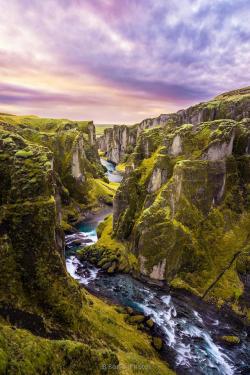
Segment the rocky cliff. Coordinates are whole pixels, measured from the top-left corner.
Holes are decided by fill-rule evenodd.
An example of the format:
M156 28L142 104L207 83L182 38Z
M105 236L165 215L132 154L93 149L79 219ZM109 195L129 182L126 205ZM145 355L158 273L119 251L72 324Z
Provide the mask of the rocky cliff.
M88 374L134 374L131 364L150 363L152 373L163 374L173 374L160 360L151 345L149 337L125 323L123 316L112 307L92 296L67 274L63 252L62 209L73 203L87 207L95 202L85 186L92 186L92 179L103 174L96 151L93 125L88 123L68 123L36 118L19 118L12 116L0 123L0 318L0 374L50 375L59 374L77 375Z
M250 117L249 108L249 100L250 88L249 87L239 90L235 90L218 96L206 103L201 103L184 110L181 110L176 113L166 114L160 115L159 117L145 120L140 123L133 126L115 126L111 129L105 129L103 136L98 139L98 144L101 151L105 153L108 159L116 164L122 162L126 154L130 154L135 146L141 133L144 129L148 129L159 126L170 124L177 126L188 123L196 126L204 122L217 120L220 119L231 119L239 121L244 118Z
M162 115L157 118L153 119L147 119L138 124L132 126L122 125L123 126L116 125L112 128L104 129L104 135L98 138L97 142L100 150L105 153L105 154L110 161L116 164L120 163L122 161L126 154L130 154L135 146L138 138L141 132L145 129L165 124L167 120L169 115Z
M114 203L113 232L116 238L129 244L130 250L138 259L140 273L153 279L165 280L174 287L187 289L203 298L214 301L219 305L227 303L240 314L249 319L250 315L249 304L245 301L249 286L245 281L250 270L250 181L249 177L250 163L250 90L248 88L219 96L211 102L201 104L176 115L179 122L167 122L165 125L144 130L138 138L134 152L130 156L126 175L115 197Z
M99 180L104 178L104 171L99 159L96 142L95 127L93 122L84 121L76 122L65 120L44 119L34 116L12 116L0 115L0 121L1 127L21 136L28 141L48 148L51 152L51 163L56 176L57 196L56 202L61 206L61 225L66 230L71 230L69 222L73 223L81 216L84 211L97 207L105 203L111 203L113 195L113 189L103 180L101 184Z

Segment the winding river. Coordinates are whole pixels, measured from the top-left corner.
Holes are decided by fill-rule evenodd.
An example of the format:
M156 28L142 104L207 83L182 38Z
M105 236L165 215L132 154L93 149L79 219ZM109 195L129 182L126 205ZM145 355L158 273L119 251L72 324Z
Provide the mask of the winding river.
M161 336L166 346L162 354L177 374L208 375L227 375L250 374L250 341L244 328L240 323L231 317L220 313L212 306L204 303L196 298L183 294L171 293L161 288L134 279L129 275L121 274L109 275L88 263L80 263L74 255L74 251L79 247L79 240L83 245L97 242L96 226L107 214L112 212L112 208L106 208L97 214L92 214L82 223L77 227L78 233L66 237L66 243L69 250L66 262L68 272L91 292L102 297L108 298L113 302L121 305L128 306L152 318L156 325L156 334ZM114 165L102 159L102 163L107 169L107 175L110 181L120 182L122 177L115 169ZM240 344L233 346L225 346L220 342L219 337L224 335L237 335L240 339ZM76 247L76 238L78 242Z

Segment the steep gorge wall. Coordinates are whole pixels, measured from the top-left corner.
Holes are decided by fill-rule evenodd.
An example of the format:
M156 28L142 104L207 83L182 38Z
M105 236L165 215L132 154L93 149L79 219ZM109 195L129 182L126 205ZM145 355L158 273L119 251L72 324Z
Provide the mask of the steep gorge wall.
M130 154L135 146L142 131L148 129L159 126L163 126L167 124L171 124L174 126L180 126L183 124L188 124L197 125L204 122L222 119L231 119L239 121L250 116L249 109L250 98L249 100L250 89L248 86L247 88L226 93L218 96L209 102L199 104L171 114L163 114L156 118L148 119L144 120L140 123L133 126L115 126L110 129L105 129L103 136L98 139L98 145L100 150L105 153L108 159L116 164L122 161L123 157L127 154Z
M113 232L117 239L128 242L132 253L137 257L141 274L157 280L166 280L174 287L187 289L194 293L221 304L225 301L249 318L250 314L248 307L243 304L239 309L240 301L244 299L245 287L242 281L250 270L250 173L250 155L249 151L250 133L250 118L241 119L250 114L250 95L246 95L247 89L241 97L231 94L219 97L221 108L229 108L228 97L230 101L231 115L239 120L225 119L202 122L201 124L191 124L175 126L169 123L162 127L147 129L140 134L134 151L129 158L129 166L114 201ZM242 113L238 112L241 107Z
M8 130L9 126L1 124L0 135L0 158L1 162L0 179L0 235L1 267L0 299L1 307L6 306L27 311L32 311L40 315L42 311L55 316L65 322L73 321L72 315L80 308L79 304L80 290L76 293L74 298L71 294L73 286L67 276L63 262L64 244L64 237L61 227L60 199L56 182L56 176L53 166L53 155L49 149L39 145L27 142L24 138ZM70 311L61 299L63 294L70 299L75 307Z
M112 128L106 129L104 131L104 135L98 138L98 146L101 151L104 152L108 159L109 160L117 165L122 160L125 155L131 153L136 144L139 136L144 129L151 128L156 126L160 126L165 124L170 115L161 115L154 119L148 119L144 120L140 123L132 126L122 125L116 125Z
M91 205L90 196L88 192L94 178L104 176L104 172L100 162L95 141L95 129L93 123L89 122L76 123L72 122L31 117L26 118L15 116L1 116L0 120L9 121L0 123L0 247L2 263L0 268L2 281L0 287L0 303L20 309L28 310L38 314L50 314L71 326L82 305L82 298L81 294L67 275L65 266L64 253L64 236L63 229L68 229L67 223L68 215L74 215L76 210L81 210ZM73 306L69 308L69 299Z

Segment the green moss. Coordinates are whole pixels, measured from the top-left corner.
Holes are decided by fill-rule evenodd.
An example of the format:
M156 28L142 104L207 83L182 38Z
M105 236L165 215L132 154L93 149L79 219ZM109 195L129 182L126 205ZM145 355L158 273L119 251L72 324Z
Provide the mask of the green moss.
M162 349L163 345L162 339L158 337L154 337L152 343L154 347L157 351L160 351Z
M127 320L129 323L134 324L138 324L142 323L145 319L144 315L133 315L135 316L130 316Z
M93 307L88 311L88 316L93 325L95 334L107 343L108 347L115 349L120 363L121 374L128 375L136 374L138 370L138 366L144 365L151 374L160 375L174 374L165 364L160 361L156 353L150 344L150 338L144 333L138 330L132 325L128 325L124 320L124 315L116 312L114 307L106 305L98 299L92 296L87 297L93 301ZM132 362L135 366L129 366Z
M135 151L130 157L135 166L134 170L124 178L116 194L114 201L114 233L117 238L130 242L132 251L140 262L140 271L148 276L164 278L175 288L183 288L221 306L226 303L239 314L247 314L247 308L243 306L244 286L238 274L245 275L248 271L248 254L243 255L249 236L250 180L249 173L249 158L247 154L249 134L249 123L247 119L241 121L218 119L228 115L228 106L219 101L215 103L209 103L207 112L202 113L204 120L209 119L210 113L219 104L221 108L216 121L205 122L195 127L188 124L178 126L168 123L161 128L141 133ZM157 191L150 190L150 182L155 170L167 177L161 181ZM173 141L178 134L181 140L181 150L177 156L173 153L172 147ZM219 153L227 147L234 135L233 155L226 157ZM200 104L200 110L207 109L206 105ZM214 146L214 156L208 153ZM232 97L228 102L233 103Z
M26 331L22 330L15 330L6 326L0 326L0 337L1 347L0 358L1 373L7 373L13 375L18 373L30 375L43 374L70 374L74 375L81 374L100 374L103 367L107 367L107 373L114 374L118 372L114 370L108 370L109 365L118 365L118 359L113 353L103 350L92 350L89 346L79 342L75 342L68 340L46 340L32 335Z
M112 215L110 215L99 225L98 234L98 242L94 245L88 246L79 251L78 254L79 258L84 260L88 260L96 264L104 269L108 270L109 273L113 273L115 270L120 271L129 272L133 270L137 270L138 264L136 257L132 254L128 252L127 243L124 241L121 242L114 237L112 229Z
M175 277L177 278L172 279L169 285L175 289L181 289L186 290L196 295L202 296L201 295L198 291L198 290L192 287L186 282L180 278L179 277Z
M33 154L34 153L30 150L20 150L16 152L15 156L21 158L28 158L32 156Z
M125 243L121 242L116 240L114 236L112 236L112 226L113 220L112 215L109 215L109 216L105 221L103 224L103 230L100 238L97 243L98 246L107 248L108 249L112 251L119 250L124 251L126 246Z
M0 327L0 370L10 374L98 374L102 373L102 366L106 365L107 373L118 373L118 363L123 366L119 373L126 375L136 373L130 364L149 363L151 374L169 374L173 373L159 359L151 347L149 337L126 323L121 315L116 312L114 308L91 296L74 280L67 274L63 252L63 240L61 228L69 229L67 222L76 219L83 207L90 207L93 203L86 192L94 176L100 177L97 164L92 166L95 150L91 156L91 147L85 147L86 157L80 158L80 168L84 176L81 181L71 175L72 147L78 147L85 139L76 128L86 131L85 124L50 123L35 121L38 128L18 125L19 119L14 119L12 124L4 124L0 131L0 139L12 138L11 142L2 143L5 157L0 173L0 253L1 257L0 274L0 298L1 310L6 311L13 325L30 329L36 334L11 327L3 316ZM112 267L118 266L118 260L127 265L132 257L127 257L124 244L112 238L112 217L102 231L103 252ZM106 194L117 187L112 184L106 184L99 180L95 183ZM15 156L18 151L32 150L28 158ZM99 248L92 256L98 261ZM41 128L48 129L49 134L41 134ZM61 207L62 202L64 207L62 218ZM42 335L48 338L42 338L35 335ZM42 142L47 142L46 148ZM72 190L76 195L72 197Z
M121 163L116 166L116 170L121 173L125 173L126 165L126 163Z
M240 343L240 339L236 336L222 336L221 339L223 341L226 343L231 344L233 345L238 344Z
M150 329L153 328L154 324L154 321L152 319L148 319L146 322L146 324Z
M101 202L101 203L112 204L114 195L119 185L118 183L114 183L114 182L107 183L101 179L93 179L89 180L89 182L90 187L89 192L90 201L93 206L96 205Z
M99 136L100 136L104 134L104 130L110 128L112 128L113 125L111 124L97 124L95 125L96 129L96 135Z

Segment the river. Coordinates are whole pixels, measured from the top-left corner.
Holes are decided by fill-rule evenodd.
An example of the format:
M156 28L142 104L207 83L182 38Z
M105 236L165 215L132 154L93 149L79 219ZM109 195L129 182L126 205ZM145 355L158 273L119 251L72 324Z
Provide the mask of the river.
M157 334L163 338L165 345L163 355L177 374L208 375L239 375L250 374L250 341L243 326L229 315L219 313L216 308L201 301L197 298L182 294L171 293L159 287L142 282L133 278L129 275L121 274L109 275L89 263L80 263L73 253L79 247L74 242L76 237L83 243L89 244L97 242L96 227L113 208L108 207L96 214L92 214L82 223L77 228L79 233L66 237L66 242L69 250L66 262L68 272L91 292L98 296L107 298L118 304L131 307L139 312L151 317L155 321ZM107 177L112 181L120 182L122 177L115 169L115 165L102 160L103 165L107 168ZM241 341L237 346L227 346L222 344L219 337L225 335L237 335Z

